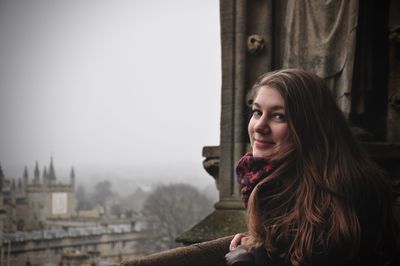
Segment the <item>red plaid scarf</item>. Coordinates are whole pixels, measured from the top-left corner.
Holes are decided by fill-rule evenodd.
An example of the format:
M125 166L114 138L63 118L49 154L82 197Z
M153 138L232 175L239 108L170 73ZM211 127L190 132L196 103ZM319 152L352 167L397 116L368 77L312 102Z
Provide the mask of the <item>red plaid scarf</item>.
M253 157L252 153L248 152L240 159L237 165L236 169L236 173L237 179L242 188L241 187L242 200L244 204L245 208L247 208L248 200L252 191L257 184L264 178L270 174L272 170L272 167L267 159L260 157Z

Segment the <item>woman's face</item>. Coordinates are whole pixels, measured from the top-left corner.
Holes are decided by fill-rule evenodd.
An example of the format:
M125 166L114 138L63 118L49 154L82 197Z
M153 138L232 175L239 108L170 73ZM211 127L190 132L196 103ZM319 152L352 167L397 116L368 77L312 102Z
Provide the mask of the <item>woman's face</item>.
M288 128L287 117L285 111L285 103L283 98L277 90L271 87L265 86L259 87L259 89L252 106L252 115L248 127L248 131L253 151L253 157L261 157L268 158L272 153L272 148L281 146L288 141Z

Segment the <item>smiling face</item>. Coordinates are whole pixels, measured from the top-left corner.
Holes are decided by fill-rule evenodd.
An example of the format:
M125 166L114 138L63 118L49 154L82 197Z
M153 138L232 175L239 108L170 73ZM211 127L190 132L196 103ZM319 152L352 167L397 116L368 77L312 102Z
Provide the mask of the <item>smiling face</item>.
M258 89L258 93L252 105L252 115L248 127L248 131L253 151L253 157L262 157L267 158L273 154L272 149L275 149L287 143L288 139L288 125L285 110L285 103L281 94L274 88L266 86L263 86Z

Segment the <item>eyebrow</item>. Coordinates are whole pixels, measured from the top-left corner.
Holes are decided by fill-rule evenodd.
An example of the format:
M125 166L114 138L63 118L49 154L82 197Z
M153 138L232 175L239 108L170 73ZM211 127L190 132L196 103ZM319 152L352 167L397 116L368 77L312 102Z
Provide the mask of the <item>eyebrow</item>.
M269 110L274 110L272 111L279 110L285 110L285 108L283 106L279 105L275 105L271 107L270 106ZM253 102L252 107L261 108L261 107L257 102Z

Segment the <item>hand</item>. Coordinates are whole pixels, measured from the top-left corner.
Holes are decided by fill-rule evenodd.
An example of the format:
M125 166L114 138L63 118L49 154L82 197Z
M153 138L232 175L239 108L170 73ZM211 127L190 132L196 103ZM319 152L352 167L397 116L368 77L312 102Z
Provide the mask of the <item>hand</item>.
M247 235L243 233L240 233L235 235L230 244L229 249L231 251L235 250L238 246L242 244L248 239Z
M225 255L226 263L226 264L230 266L237 265L254 265L254 254L252 251L248 251L246 247L239 245L237 248L229 252Z

